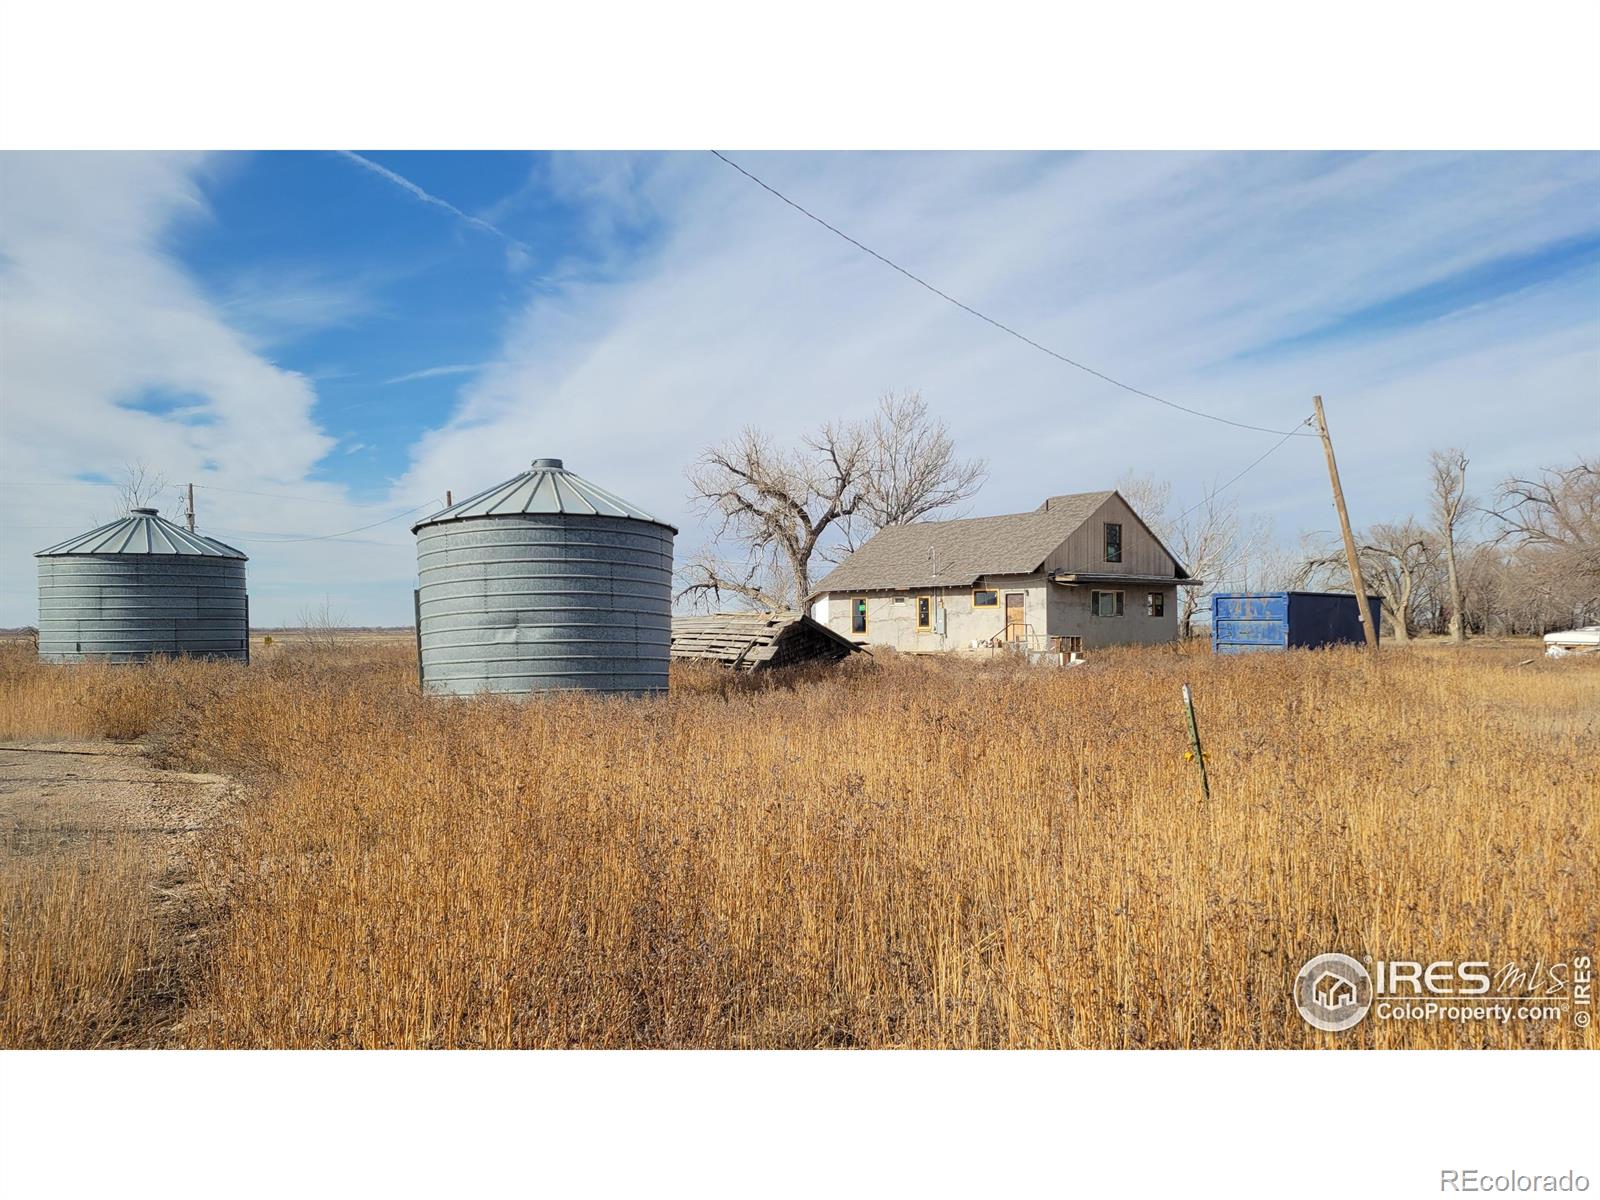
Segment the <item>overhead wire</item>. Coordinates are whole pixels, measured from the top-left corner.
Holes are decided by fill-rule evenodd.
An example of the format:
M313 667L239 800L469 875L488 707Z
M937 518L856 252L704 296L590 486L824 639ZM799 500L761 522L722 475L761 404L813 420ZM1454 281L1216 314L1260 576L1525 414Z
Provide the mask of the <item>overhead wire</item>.
M1125 391L1190 415L1251 431L1288 436L1301 436L1299 427L1286 431L1238 421L1180 404L1124 382L1047 346L960 300L843 231L803 206L717 150L711 149L711 154L796 211L945 301L1049 356Z
M1222 485L1209 491L1202 500L1177 516L1174 521L1180 521L1208 503L1216 496L1237 482L1292 438L1299 435L1299 426L1287 433L1275 444ZM1314 418L1308 417L1301 425L1311 424Z
M442 504L442 497L433 497L423 503L372 523L341 532L321 535L286 537L265 537L264 541L269 544L300 543L340 539L384 525L424 509Z

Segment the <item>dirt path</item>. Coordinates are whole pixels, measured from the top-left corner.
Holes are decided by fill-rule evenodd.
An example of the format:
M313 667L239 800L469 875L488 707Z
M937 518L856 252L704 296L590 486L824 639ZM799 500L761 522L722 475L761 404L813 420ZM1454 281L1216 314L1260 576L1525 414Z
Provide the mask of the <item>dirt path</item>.
M163 770L150 765L145 747L135 743L56 742L0 743L0 878L12 867L54 868L106 845L108 840L136 847L149 872L151 908L161 931L160 971L176 982L186 978L205 926L187 850L201 830L217 818L237 793L237 783L224 776ZM184 986L175 982L151 1002L136 1027L144 1032L125 1045L172 1045L184 1016Z
M161 770L148 764L144 745L129 743L88 742L42 742L0 744L0 856L72 854L99 835L137 835L146 842L152 866L165 871L180 862L184 844L220 812L235 785L228 777Z

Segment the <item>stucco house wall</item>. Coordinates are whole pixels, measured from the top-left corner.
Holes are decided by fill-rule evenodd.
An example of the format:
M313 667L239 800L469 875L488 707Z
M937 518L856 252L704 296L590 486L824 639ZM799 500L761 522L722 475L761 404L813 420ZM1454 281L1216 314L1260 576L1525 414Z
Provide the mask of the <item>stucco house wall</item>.
M1046 583L1043 575L1028 576L998 576L984 580L981 588L927 588L900 592L876 591L826 593L812 608L813 617L844 636L873 645L890 646L905 652L931 652L969 647L975 641L985 641L1004 631L1006 592L1024 594L1024 620L1032 633L1043 634L1048 617ZM918 596L928 596L944 607L945 633L941 639L935 627L928 630L917 629ZM865 635L852 632L853 601L860 596L867 600L868 629ZM998 594L995 607L978 607L973 604L974 591L991 589Z

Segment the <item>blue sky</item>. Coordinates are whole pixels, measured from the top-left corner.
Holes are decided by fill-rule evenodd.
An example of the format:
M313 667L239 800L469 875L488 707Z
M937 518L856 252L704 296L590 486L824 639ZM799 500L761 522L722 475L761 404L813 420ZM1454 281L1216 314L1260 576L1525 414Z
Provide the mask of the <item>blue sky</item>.
M787 208L708 154L364 152L199 155L11 154L0 158L0 457L10 514L0 547L0 626L34 620L33 551L109 515L106 479L135 457L200 490L201 527L249 551L254 617L282 623L325 596L354 622L406 622L415 560L402 510L483 488L548 454L679 525L682 559L707 536L688 504L683 470L700 448L752 422L783 436L866 412L885 389L916 387L992 474L972 513L1017 511L1052 493L1110 486L1128 470L1170 480L1179 503L1236 473L1273 439L1175 413L1072 370L940 301ZM1287 427L1325 394L1357 523L1422 513L1428 449L1466 445L1477 486L1600 448L1600 158L1581 154L733 154L741 163L856 237L1029 336L1140 387L1246 423ZM1236 486L1240 506L1286 542L1331 522L1319 453L1310 441L1285 447Z

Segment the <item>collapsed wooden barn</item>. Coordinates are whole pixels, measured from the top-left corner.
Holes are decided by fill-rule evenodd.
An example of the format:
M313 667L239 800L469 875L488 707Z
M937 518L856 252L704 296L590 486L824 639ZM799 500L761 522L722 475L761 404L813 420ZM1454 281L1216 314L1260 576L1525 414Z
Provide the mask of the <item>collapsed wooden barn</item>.
M797 612L737 612L673 617L670 654L674 661L713 661L736 670L757 670L819 662L838 662L863 648L808 616Z

